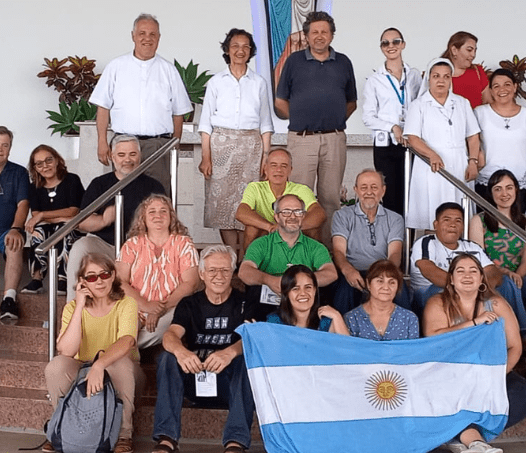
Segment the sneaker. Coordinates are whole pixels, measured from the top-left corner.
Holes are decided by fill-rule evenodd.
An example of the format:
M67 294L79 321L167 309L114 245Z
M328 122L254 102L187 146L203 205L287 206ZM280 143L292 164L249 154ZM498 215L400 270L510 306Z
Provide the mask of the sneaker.
M46 441L43 445L41 451L44 453L53 453L56 451L50 441Z
M18 319L19 311L18 304L13 298L9 297L5 297L2 301L0 305L0 319L9 318L14 319Z
M57 295L61 296L65 296L67 293L67 281L65 280L59 280L58 283Z
M467 447L462 443L458 441L454 440L451 440L443 445L443 447L447 449L453 453L463 453L467 451Z
M119 438L116 444L114 449L114 453L133 453L133 446L132 439L130 438Z
M43 284L41 280L33 279L28 285L21 290L21 293L28 294L39 294L43 292Z
M474 441L469 444L469 449L465 450L465 453L503 453L503 449L493 447L485 442L481 441Z

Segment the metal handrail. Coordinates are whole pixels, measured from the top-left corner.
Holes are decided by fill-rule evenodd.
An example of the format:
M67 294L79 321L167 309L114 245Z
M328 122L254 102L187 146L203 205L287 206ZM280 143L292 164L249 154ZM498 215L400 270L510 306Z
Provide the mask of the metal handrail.
M58 277L57 266L57 255L55 245L78 226L81 222L103 206L114 196L116 196L116 215L115 227L117 231L115 238L116 251L118 251L121 245L122 233L122 215L123 215L121 190L143 173L173 148L177 148L180 140L177 138L173 138L156 151L143 162L133 171L115 184L69 221L35 249L35 253L42 254L49 252L48 266L49 270L49 311L48 332L49 360L53 359L55 351L55 334L56 328L55 323L57 292L57 281ZM176 184L175 175L177 171L177 153L173 153L171 166L172 176L172 202L176 203ZM117 210L118 205L121 208Z
M526 242L526 231L520 227L510 219L505 216L495 207L464 183L441 167L437 172L452 184L485 211L495 217L498 222L502 224L521 239ZM430 161L427 157L423 156L411 147L406 148L405 162L406 174L405 174L407 185L406 183L404 210L405 217L407 218L408 200L408 182L410 178L410 172L406 171L411 167L410 161L411 157L411 153L430 165ZM409 240L406 243L406 273L408 272L409 256ZM466 217L465 227L468 223Z

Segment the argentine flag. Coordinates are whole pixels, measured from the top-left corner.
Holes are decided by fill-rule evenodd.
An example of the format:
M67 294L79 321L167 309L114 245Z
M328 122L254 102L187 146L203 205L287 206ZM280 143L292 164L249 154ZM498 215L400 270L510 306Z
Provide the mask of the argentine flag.
M308 453L312 452L351 453L395 453L428 452L454 437L471 424L477 424L487 441L493 439L503 430L507 420L508 404L505 382L507 356L503 320L424 339L382 342L268 323L245 324L236 330L242 336L244 353L266 451L270 453Z

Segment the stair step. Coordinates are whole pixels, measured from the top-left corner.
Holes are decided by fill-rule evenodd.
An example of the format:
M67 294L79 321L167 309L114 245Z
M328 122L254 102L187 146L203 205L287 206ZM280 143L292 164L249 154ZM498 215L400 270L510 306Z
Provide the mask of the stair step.
M3 325L0 329L0 349L10 351L16 353L48 354L48 329L42 328L42 321L20 321L15 325Z
M19 294L17 296L20 312L20 318L26 320L39 320L44 321L48 320L49 314L49 297L47 293L33 295L33 294ZM56 311L57 317L57 321L61 321L62 311L66 303L66 296L57 296L57 306Z
M15 358L10 359L6 358L0 358L0 386L22 391L33 390L45 391L46 387L44 371L47 364L45 355L30 354L18 353Z

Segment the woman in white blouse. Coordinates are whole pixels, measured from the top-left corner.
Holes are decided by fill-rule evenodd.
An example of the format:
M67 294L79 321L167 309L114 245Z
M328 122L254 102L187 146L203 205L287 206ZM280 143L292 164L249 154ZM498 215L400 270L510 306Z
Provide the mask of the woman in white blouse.
M242 29L231 29L221 46L224 58L228 65L225 70L215 75L208 83L199 128L202 140L202 160L199 167L205 178L205 203L204 226L219 229L224 243L239 251L243 243L243 225L235 219L236 210L242 198L243 191L248 183L259 180L263 159L268 154L273 127L267 89L265 80L249 68L247 64L256 53L256 46L251 34Z
M380 47L386 59L383 65L371 76L366 81L363 93L363 123L374 132L374 164L376 169L384 174L388 189L383 199L383 206L403 216L404 184L404 155L406 140L403 136L406 112L411 102L417 97L422 78L418 70L403 62L402 53L406 45L402 34L397 28L388 28L381 34Z
M404 133L408 136L409 145L419 153L430 160L431 167L420 159L415 157L410 181L409 204L406 222L406 226L411 228L426 229L432 228L436 207L445 202L461 202L463 194L437 172L443 168L473 189L478 170L480 146L479 135L480 129L469 102L463 97L453 94L451 90L453 66L449 59L439 58L431 62L425 75L420 97L413 102L408 111Z
M483 196L490 196L486 192L489 179L494 172L501 169L506 169L512 172L518 181L520 189L519 193L522 207L526 207L526 110L518 104L515 99L518 85L514 74L509 70L501 68L492 73L489 84L493 102L477 107L474 111L481 129L481 144L486 156L486 165L480 172L476 182L476 191Z

